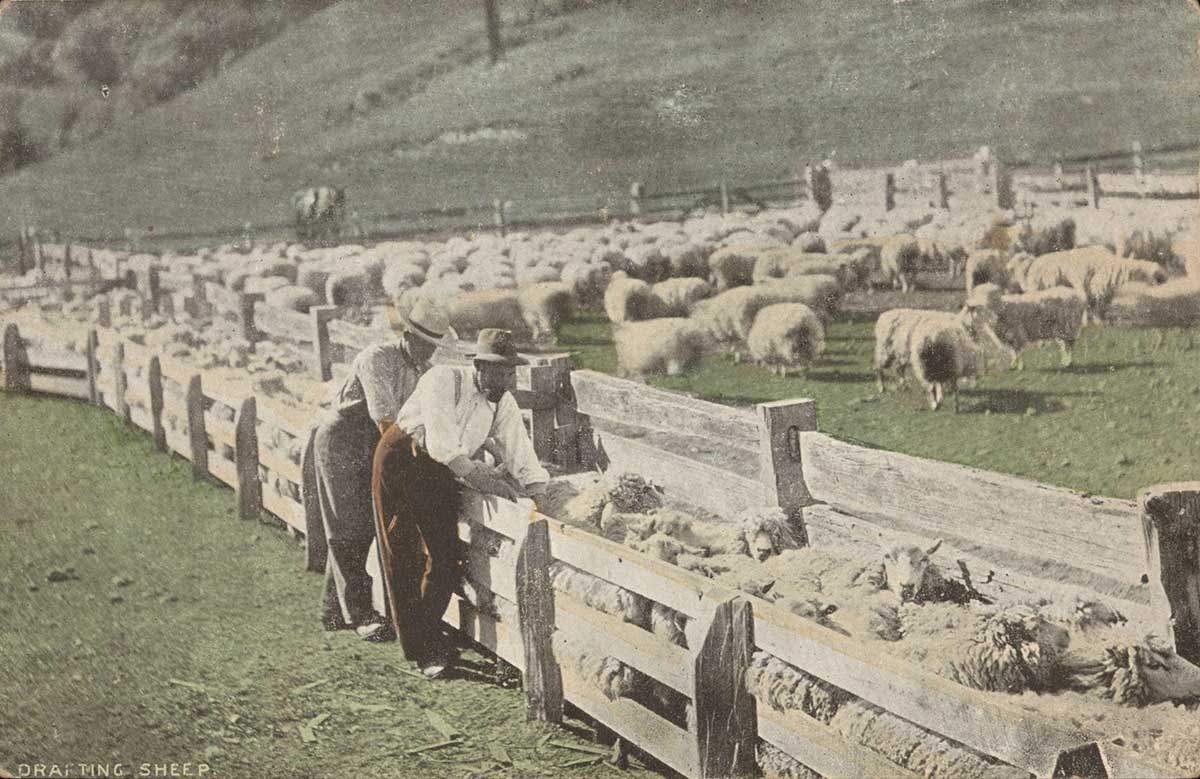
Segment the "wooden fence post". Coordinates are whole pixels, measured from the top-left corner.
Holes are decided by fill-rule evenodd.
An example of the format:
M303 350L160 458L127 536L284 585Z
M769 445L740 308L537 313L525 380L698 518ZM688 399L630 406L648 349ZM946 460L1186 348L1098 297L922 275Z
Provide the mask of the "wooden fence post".
M544 518L529 522L520 541L516 565L516 593L518 617L522 639L525 665L524 681L528 719L561 724L563 713L563 689L561 671L554 656L552 643L555 621L555 604L548 570L552 562L548 524Z
M700 777L704 779L720 777L757 777L755 754L758 741L756 699L745 689L744 678L754 651L753 621L750 603L738 596L717 606L712 614L702 643L694 652L694 689L691 696L694 706Z
M87 336L86 356L87 362L87 373L89 402L94 405L99 405L98 374L97 350L98 346L98 332L94 329L89 329Z
M25 228L23 224L18 232L18 246L17 265L18 275L23 275L26 271L26 260L27 248L25 236Z
M1174 644L1176 654L1193 663L1200 663L1200 481L1156 485L1139 494L1141 521L1151 590L1151 603L1157 620L1165 629L1165 637Z
M805 181L810 199L815 203L822 212L828 211L832 204L832 185L829 170L823 165L814 166L810 164L805 166Z
M1142 154L1142 144L1138 141L1132 142L1132 158L1133 172L1136 179L1140 185L1144 179L1144 160Z
M631 216L639 216L642 212L642 206L641 201L644 195L644 184L636 181L631 184L629 192L630 195L629 208Z
M895 207L895 199L896 189L894 172L889 171L884 173L883 192L883 205L885 211L892 211Z
M813 502L803 476L801 433L817 431L815 401L807 399L799 399L757 404L760 436L760 479L763 483L767 504L778 506L787 513L798 542L803 546L809 545L802 509Z
M500 198L493 199L493 217L494 223L502 237L507 234L507 230L505 210L505 202Z
M261 483L259 479L259 465L256 423L257 419L256 400L253 395L243 400L235 420L235 442L234 453L237 478L237 492L239 508L239 517L244 520L259 518L262 501Z
M314 361L312 365L314 375L321 381L328 381L332 379L332 362L331 347L328 324L337 312L337 306L314 306L310 308L309 313L312 330L312 337L314 353Z
M173 295L169 292L165 294L160 294L158 309L160 315L169 322L175 322L175 308Z
M103 328L111 328L111 302L107 295L95 297L95 321L97 326Z
M1061 191L1064 186L1063 180L1064 174L1061 161L1056 160L1053 165L1052 174L1055 179L1055 189Z
M127 380L124 363L124 342L118 340L114 346L112 367L113 371L114 401L114 409L117 415L126 422L130 421L130 410L126 400Z
M206 318L209 314L206 289L206 280L204 276L198 273L192 273L192 285L191 308L187 312L189 316L198 319Z
M249 343L252 349L255 342L259 340L258 333L255 327L254 316L255 305L265 297L262 293L240 293L239 298L239 320L242 338Z
M153 265L147 269L146 281L147 279L147 287L146 296L150 303L151 310L155 313L161 313L160 307L161 285L160 267Z
M949 192L948 177L945 171L939 171L936 175L936 183L938 194L938 207L943 210L949 210Z
M993 190L996 207L1002 210L1006 210L1014 207L1014 197L1012 175L1007 166L1001 160L997 159L992 166Z
M197 373L191 376L188 383L186 397L189 441L194 481L200 481L208 478L208 448L201 374Z
M730 209L729 194L726 180L722 178L719 184L719 190L721 209L722 215L727 215Z
M159 356L155 355L150 358L147 369L147 382L150 404L150 412L152 424L152 431L156 449L161 452L167 452L167 445L165 428L163 424L163 389L161 365Z
M45 269L45 256L40 237L35 233L32 238L34 265L40 275Z
M1102 194L1098 176L1089 164L1085 170L1085 175L1088 197L1088 204L1093 208L1099 208Z
M26 350L17 323L10 323L5 327L3 345L5 389L11 392L29 391L31 388L29 362Z
M328 548L326 535L321 513L317 484L315 456L315 427L310 432L302 457L301 465L302 471L301 493L306 522L305 537L305 567L308 572L321 573L325 572Z
M1098 742L1093 741L1074 749L1064 751L1059 754L1050 775L1054 779L1110 779L1110 771Z
M539 460L551 459L555 443L556 399L558 390L559 370L554 364L522 366L517 369L517 389L528 393L532 401L530 408L522 410L528 414L531 439Z

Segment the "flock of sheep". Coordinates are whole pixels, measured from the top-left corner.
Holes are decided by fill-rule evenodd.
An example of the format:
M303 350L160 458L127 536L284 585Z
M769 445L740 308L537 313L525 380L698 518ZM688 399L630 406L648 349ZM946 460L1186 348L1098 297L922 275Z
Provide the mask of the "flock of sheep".
M1066 365L1084 323L1187 326L1200 322L1200 241L1188 215L1140 212L1117 222L1083 211L1017 219L1014 215L924 210L869 213L838 204L826 212L805 206L653 224L619 223L574 230L314 248L284 243L161 255L94 253L92 265L117 264L136 272L158 264L179 275L197 274L234 292L262 292L265 305L300 312L327 303L387 334L387 307L408 308L421 296L444 301L459 337L468 338L484 327L505 327L533 344L553 341L557 328L579 310L602 312L611 320L619 368L627 377L680 373L704 354L725 351L784 373L808 368L825 350L825 331L847 296L887 286L907 295L929 270L962 278L966 303L957 313L903 307L882 312L876 321L874 364L882 390L885 370L911 371L937 410L946 395L995 365L1020 367L1020 353L1031 344L1056 341ZM971 687L1024 696L1043 709L1068 700L1078 717L1124 723L1131 742L1152 750L1189 726L1172 701L1200 696L1200 671L1150 639L1130 638L1122 616L1094 600L988 605L969 585L939 572L924 548L887 549L871 564L797 546L778 510L750 509L730 525L709 525L664 505L662 493L635 475L623 475L575 488L557 481L542 511L761 599ZM197 364L311 412L329 388L304 376L305 356L287 342L244 345L234 327L218 319L190 319L177 289L173 316L142 316L136 292L109 291L115 330L169 358ZM1009 770L854 698L764 653L757 654L746 685L767 706L798 709L927 776L1007 776ZM612 697L633 697L681 724L690 716L687 698L561 631L555 640L559 660ZM558 562L551 573L556 589L680 646L689 646L689 620L668 608ZM1163 725L1152 735L1110 703L1148 707ZM759 759L783 775L804 775L802 767L764 745ZM299 441L268 429L265 439L296 463ZM92 316L92 305L76 301L49 316L83 322ZM1175 765L1200 768L1200 756L1186 744L1169 752ZM504 608L477 589L467 593L482 608ZM298 500L298 485L283 482L275 489ZM217 403L211 411L232 422L233 410Z
M1200 698L1200 669L1175 654L1158 639L1141 633L1113 608L1078 591L1034 600L991 603L967 581L940 571L930 556L936 549L901 544L883 549L873 562L796 545L783 512L769 507L748 508L731 524L698 519L667 505L662 489L634 474L610 474L585 480L556 480L539 506L543 513L746 593L968 687L1020 697L1022 703L1055 717L1068 710L1075 719L1095 724L1120 722L1120 736L1150 752L1168 751L1162 757L1180 768L1200 768L1200 752L1172 739L1188 730L1194 713L1180 703ZM1013 777L1014 771L866 703L762 651L755 653L746 686L762 703L780 710L794 709L825 722L847 738L879 751L903 766L928 776ZM684 726L691 707L682 695L605 653L602 647L560 631L554 640L557 660L612 699L627 696ZM697 645L690 620L669 608L560 562L551 569L554 586L593 607L683 647ZM776 775L809 775L786 756L761 744L760 761ZM483 609L497 611L495 602L470 582L464 590ZM510 544L497 542L490 551L499 556L516 554ZM1149 731L1137 717L1149 717L1166 728Z

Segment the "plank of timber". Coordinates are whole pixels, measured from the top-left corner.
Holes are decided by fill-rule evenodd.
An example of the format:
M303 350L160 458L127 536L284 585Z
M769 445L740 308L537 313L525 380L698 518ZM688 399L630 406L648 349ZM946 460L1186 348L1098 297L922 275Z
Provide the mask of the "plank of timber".
M477 610L468 601L454 593L442 620L524 672L523 648L518 634L507 624Z
M484 496L473 490L464 490L462 502L462 515L479 524L511 540L524 538L525 529L533 515L529 510L512 502L492 496Z
M302 533L306 530L306 524L302 506L288 497L279 495L272 489L268 488L262 490L262 505L266 510L280 519L293 528Z
M465 560L466 573L473 582L484 587L493 593L515 603L517 590L515 572L512 562L488 555L486 547L473 543L466 551Z
M204 413L206 431L209 437L216 443L224 444L231 447L236 446L236 428L235 423L226 421L209 411Z
M1200 662L1200 541L1200 482L1182 482L1157 485L1141 492L1139 497L1145 554L1152 594L1151 603L1156 617L1154 625L1173 645L1177 654L1192 663Z
M644 596L693 618L706 616L729 592L717 587L709 580L665 562L650 558L631 549L551 518L548 522L551 539L551 550L555 559Z
M760 700L757 707L759 736L826 779L860 779L864 777L883 779L919 779L918 775L901 767L863 746L845 740L825 725L801 712L794 711L778 712Z
M192 456L191 443L187 435L175 431L168 428L165 432L166 443L170 450L183 457L190 460Z
M237 386L214 376L210 373L204 375L203 380L204 393L206 397L234 409L240 408L246 396L245 388Z
M86 375L87 369L86 355L73 352L64 348L41 345L26 344L26 349L30 370L34 372L43 371L52 371L67 374L73 374Z
M525 536L518 546L514 576L518 623L522 640L526 671L524 677L527 718L533 720L561 723L563 714L563 694L560 669L554 656L552 639L555 628L555 602L549 576L549 569L552 562L549 537L546 519L537 519L528 523Z
M752 777L756 775L757 721L754 698L746 689L744 680L753 652L753 626L750 603L744 598L736 597L718 605L699 628L704 631L702 640L694 652L694 688L689 694L694 706L695 734L702 777Z
M604 636L605 653L682 693L690 696L693 689L694 671L691 657L686 649L670 643L650 632L592 608L566 592L555 591L556 623L559 629L574 635Z
M1100 743L1100 749L1108 766L1111 779L1195 779L1195 772L1176 767L1159 765L1145 756L1126 747L1121 747L1106 741Z
M255 327L264 333L277 340L285 340L298 343L311 343L311 329L308 315L259 303L255 308Z
M154 425L152 415L147 407L140 405L129 405L128 410L129 420L135 425L145 431L153 434L154 430Z
M1089 736L1005 701L1001 695L972 690L866 647L833 631L793 615L776 606L754 600L754 631L756 645L791 665L920 726L1037 775L1049 775L1060 753L1090 741Z
M371 345L388 340L388 334L378 330L353 324L342 320L334 319L328 322L329 335L332 343L340 344L354 353Z
M260 463L276 474L281 475L289 481L298 485L302 483L302 468L286 457L280 455L277 450L264 446L260 446L258 455Z
M753 414L744 410L732 408L609 376L589 370L577 370L570 373L570 380L576 396L577 408L580 413L602 416L656 429L720 439L734 446L758 450L759 426Z
M236 489L238 480L237 475L237 469L232 461L225 459L214 453L210 452L208 459L208 465L210 473L219 480L232 488Z
M47 375L32 373L28 377L28 386L31 391L36 392L63 396L85 400L89 399L89 391L87 379Z
M669 497L694 505L714 513L730 517L736 516L748 506L762 505L764 501L764 490L761 482L610 432L605 429L607 420L593 415L591 419L597 442L597 447L608 460L610 470L638 473L663 487Z
M310 429L316 426L319 422L317 415L302 411L282 402L266 396L257 397L258 408L257 412L259 421L269 424L298 438L306 438Z
M124 343L125 348L124 363L125 370L129 372L133 371L144 372L148 367L150 360L156 354L153 350L143 345L126 340Z
M623 698L609 701L595 688L565 668L562 672L564 691L568 700L587 715L658 759L686 777L700 777L699 758L696 747L688 733L636 703Z
M185 391L191 376L197 372L197 369L193 366L175 359L160 357L160 366L163 378L171 381L183 388L181 391Z
M814 497L865 518L880 512L924 529L930 537L986 539L988 545L1046 561L1048 550L1053 550L1053 565L1064 565L1132 584L1139 582L1147 567L1139 554L1142 538L1137 509L1131 502L1085 497L1065 489L962 466L847 444L820 433L801 433L801 444L805 478Z

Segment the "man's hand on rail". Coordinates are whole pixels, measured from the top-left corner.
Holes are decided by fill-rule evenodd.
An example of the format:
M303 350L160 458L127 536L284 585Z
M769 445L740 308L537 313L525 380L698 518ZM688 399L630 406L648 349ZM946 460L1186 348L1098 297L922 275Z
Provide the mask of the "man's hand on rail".
M467 485L483 494L497 495L511 501L515 501L519 496L517 491L501 473L496 469L479 462L473 462L471 470L462 476L463 480Z

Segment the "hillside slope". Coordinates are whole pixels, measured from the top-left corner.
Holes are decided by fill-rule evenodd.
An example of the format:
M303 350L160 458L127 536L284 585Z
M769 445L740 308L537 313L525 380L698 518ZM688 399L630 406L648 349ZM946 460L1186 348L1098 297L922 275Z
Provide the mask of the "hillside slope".
M1200 17L1186 0L1096 3L1091 0L915 0L908 2L735 2L607 4L522 25L506 17L507 57L500 67L489 67L479 4L433 0L397 5L376 0L342 0L237 60L225 73L68 153L0 180L0 232L9 233L23 218L78 234L119 233L123 226L178 230L286 220L289 194L302 185L327 182L349 186L351 205L365 216L446 204L486 203L499 194L517 201L553 197L620 200L635 178L656 189L712 182L723 173L736 181L790 175L807 159L829 156L850 165L968 154L983 143L1010 157L1041 159L1128 146L1135 138L1153 146L1200 139L1200 76L1195 49ZM519 3L500 0L507 13L516 17Z

